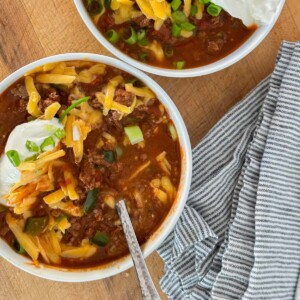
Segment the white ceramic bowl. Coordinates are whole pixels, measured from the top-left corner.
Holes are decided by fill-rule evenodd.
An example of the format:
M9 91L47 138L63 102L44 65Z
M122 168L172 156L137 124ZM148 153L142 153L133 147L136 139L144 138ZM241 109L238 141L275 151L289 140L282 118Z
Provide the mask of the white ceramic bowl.
M285 2L285 0L281 0L280 4L277 9L275 17L269 25L258 28L250 38L236 50L227 56L211 64L200 67L180 70L163 68L152 66L134 59L125 54L107 40L97 28L90 17L85 8L82 0L74 0L75 4L80 15L88 28L97 40L112 53L117 57L139 69L154 74L169 77L179 77L179 78L200 76L210 74L221 70L234 64L243 58L251 52L261 43L271 30L275 24L281 12Z
M47 63L74 60L87 60L99 62L121 69L133 75L145 83L148 87L154 91L158 98L164 105L167 108L177 130L182 151L182 171L178 195L169 213L162 224L143 246L143 252L145 257L158 248L174 227L185 205L190 186L192 169L192 160L191 147L188 133L183 120L177 108L170 98L158 84L142 72L116 59L100 55L84 53L71 53L69 54L64 54L47 57L32 63L18 70L9 76L0 83L0 94L16 81L23 76L23 74L39 66ZM15 266L29 273L43 278L57 281L72 282L82 282L100 279L117 274L133 266L133 263L129 255L107 264L96 268L77 270L70 270L46 266L42 264L40 268L35 267L29 259L18 254L9 247L6 242L0 239L0 255Z

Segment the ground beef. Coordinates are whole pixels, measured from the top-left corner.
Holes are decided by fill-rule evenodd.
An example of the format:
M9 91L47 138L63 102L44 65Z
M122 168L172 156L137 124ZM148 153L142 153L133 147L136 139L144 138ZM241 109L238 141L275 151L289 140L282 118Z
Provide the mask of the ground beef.
M56 102L60 102L61 100L60 94L59 96L56 91L54 91L50 93L47 98L43 99L40 100L38 106L39 104L39 108L43 113L46 109L46 108Z
M219 38L215 40L208 40L207 43L207 52L210 54L215 54L219 53L222 49L224 44L224 40Z
M89 152L88 154L84 155L83 161L81 165L80 170L79 178L83 187L84 187L86 191L87 191L91 190L95 188L99 188L103 179L103 175L105 171L105 169L101 165L102 157L100 158L98 154L93 152Z
M208 14L205 9L204 13L203 11L203 16L199 21L197 18L193 17L191 17L191 21L192 23L197 25L199 31L203 31L207 30L207 31L218 28L223 26L225 22L226 14L224 11L221 12L219 16L213 17Z
M130 116L138 119L142 120L146 118L148 114L149 107L143 104L144 105L140 105L134 109L134 110Z
M91 96L91 98L88 103L89 103L90 106L95 109L102 109L103 107L103 106L94 95L92 98Z
M71 227L65 231L67 232L63 236L62 242L68 244L72 246L80 246L82 240L86 238L90 238L94 236L97 230L103 221L103 214L102 209L96 208L89 214L85 216L81 217L71 217L70 219Z
M104 80L105 73L101 75L96 75L95 78L92 82L88 83L79 82L78 85L79 90L84 94L87 95L92 95L96 93L97 92L101 91L106 82Z
M24 85L20 84L17 84L17 86L11 90L11 94L16 97L20 99L24 99L28 100L29 97L26 89Z
M37 205L34 210L34 217L43 217L48 215L48 205L41 199L40 199Z
M134 94L123 89L119 88L117 88L115 92L114 101L115 101L126 106L130 106L133 102L135 96L134 95Z
M78 193L79 197L79 199L74 201L74 204L78 206L83 204L85 201L87 196L87 192L85 188L80 184L76 186L76 192Z
M151 27L153 26L153 22L145 16L143 15L132 19L132 21L140 27L142 28L147 27Z
M116 130L118 132L119 132L123 131L123 127L121 122L120 119L120 113L116 111L110 111L106 117L105 115L103 119L104 123L104 127L103 128L109 132L112 132Z
M27 108L28 100L23 98L21 100L20 98L18 110L20 112L26 112L27 110Z
M98 22L98 28L99 28L105 32L110 29L115 25L115 19L114 21L113 11L107 11L107 13L104 13L100 18Z

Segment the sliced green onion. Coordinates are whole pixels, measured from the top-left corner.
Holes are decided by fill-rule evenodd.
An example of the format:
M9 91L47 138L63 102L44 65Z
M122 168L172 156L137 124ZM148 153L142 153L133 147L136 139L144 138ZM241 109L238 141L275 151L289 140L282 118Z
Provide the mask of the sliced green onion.
M26 252L26 251L20 244L16 239L13 244L13 246L18 253L21 254L25 254Z
M131 143L133 145L143 141L144 139L143 134L139 126L135 125L136 126L129 126L124 128L125 132Z
M0 205L0 213L7 211L8 208L2 205Z
M59 140L63 139L66 135L66 133L64 129L58 128L54 133L55 137L59 139Z
M140 41L144 39L146 35L146 30L144 29L139 29L137 32L137 39Z
M174 62L175 67L178 69L183 69L185 65L185 61L181 60L179 61Z
M114 151L108 150L104 150L103 152L104 158L107 162L112 163L116 161L114 160L116 160Z
M31 161L35 161L39 155L39 153L37 153L33 155L29 157L27 157L24 161L26 162Z
M186 30L187 31L192 31L196 28L195 25L191 24L193 23L188 22L184 22L180 24L182 29Z
M83 211L84 209L85 214L92 212L95 207L97 203L98 198L99 190L100 189L96 188L92 190L91 190L88 192L86 200L83 206Z
M8 158L12 164L13 166L17 167L19 166L21 162L18 152L14 150L10 150L6 152L6 154Z
M148 40L145 38L141 39L143 40L138 41L138 44L141 46L146 46L148 44Z
M164 48L164 53L166 57L172 57L174 54L174 50L172 46L170 45L166 45Z
M139 54L139 58L141 61L145 61L148 56L148 53L144 52L140 53Z
M99 231L97 231L95 235L91 240L91 242L97 245L97 246L104 247L109 243L109 238L106 234Z
M28 151L33 152L39 152L39 146L35 143L29 140L27 140L26 143L26 149L27 147Z
M171 6L174 11L177 11L181 4L181 0L174 0L171 2Z
M172 17L175 23L179 23L179 24L183 22L187 21L187 16L181 11L176 11L172 13Z
M191 16L195 16L198 12L198 7L196 5L192 5L191 8Z
M67 115L70 111L81 104L81 103L86 102L90 99L89 95L88 97L84 97L79 99L76 101L71 105L64 111L59 119L60 122L62 122L62 121Z
M210 0L198 0L200 4L206 4L210 3Z
M212 16L215 17L219 16L220 12L221 14L222 9L221 7L215 4L211 3L207 8L207 13Z
M131 25L130 27L130 34L131 34L129 38L124 40L126 41L125 42L128 44L132 45L136 43L137 41L137 34L135 30Z
M121 156L122 158L123 153L123 149L119 146L117 146L115 150L116 152L117 160L120 160Z
M98 0L88 0L88 5L87 9L90 15L93 16L101 13L103 9L103 7L102 3Z
M47 217L31 217L26 220L26 223L24 228L24 232L29 234L32 235L39 235L43 232L47 225L48 221Z
M179 37L181 32L181 28L178 24L174 23L173 22L171 30L172 34L172 36L177 37Z
M54 137L49 136L51 137L46 138L43 142L40 147L41 151L45 151L50 150L55 147L55 142L53 138Z
M112 43L114 44L118 42L119 38L119 34L113 29L109 29L111 30L107 31L106 35L108 40Z

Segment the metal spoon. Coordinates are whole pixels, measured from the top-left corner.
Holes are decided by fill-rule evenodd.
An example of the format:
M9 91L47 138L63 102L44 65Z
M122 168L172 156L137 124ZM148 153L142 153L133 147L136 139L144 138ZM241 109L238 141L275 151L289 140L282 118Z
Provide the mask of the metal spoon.
M142 299L149 300L159 300L161 299L155 287L148 270L136 237L130 218L128 214L124 200L119 200L116 205L116 209L120 218L123 229L128 245L135 267L138 279L140 284L142 295Z

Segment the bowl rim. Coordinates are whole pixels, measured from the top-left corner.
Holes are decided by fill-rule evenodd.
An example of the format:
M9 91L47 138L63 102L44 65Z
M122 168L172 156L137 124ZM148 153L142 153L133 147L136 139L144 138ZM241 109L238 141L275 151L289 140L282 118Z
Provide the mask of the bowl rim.
M174 103L164 90L152 79L147 75L122 61L117 59L102 55L87 53L66 53L43 58L28 64L17 70L0 82L0 94L20 78L27 72L41 65L48 63L64 61L85 60L103 63L120 69L133 75L141 80L154 91L158 98L167 109L174 124L177 130L182 151L182 171L178 196L165 219L160 226L143 246L142 250L145 258L159 247L173 229L183 210L188 196L191 182L192 170L192 153L189 135L182 117L179 111ZM0 239L0 255L13 265L33 275L46 279L64 282L86 282L106 278L121 273L134 265L129 254L121 258L114 261L98 267L85 269L70 269L58 268L41 264L39 268L35 267L29 258L17 254L4 240Z
M84 23L95 38L110 52L117 57L131 65L143 71L157 75L168 77L181 78L185 78L201 76L211 74L224 69L234 64L245 57L257 47L265 38L273 28L280 15L286 0L281 0L274 16L270 24L259 27L252 35L249 39L244 42L241 46L234 51L223 58L217 61L207 65L199 67L180 70L163 68L152 66L134 59L124 53L108 41L97 28L90 17L85 8L82 0L74 0L75 5Z

